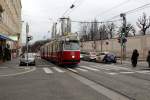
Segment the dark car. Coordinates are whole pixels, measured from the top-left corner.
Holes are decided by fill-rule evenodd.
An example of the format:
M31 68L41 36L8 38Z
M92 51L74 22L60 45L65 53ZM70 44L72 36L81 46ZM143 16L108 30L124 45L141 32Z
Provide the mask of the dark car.
M109 53L105 55L103 59L103 62L108 63L116 63L117 61L116 56L113 54Z

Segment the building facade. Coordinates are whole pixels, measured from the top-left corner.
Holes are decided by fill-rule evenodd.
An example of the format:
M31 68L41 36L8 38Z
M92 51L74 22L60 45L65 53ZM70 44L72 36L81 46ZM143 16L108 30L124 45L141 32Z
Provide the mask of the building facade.
M22 27L21 16L21 8L22 10L21 0L0 0L0 59L2 59L4 55L4 48L5 48L9 45L10 50L11 48L11 55L17 52L17 51L19 47L19 41Z

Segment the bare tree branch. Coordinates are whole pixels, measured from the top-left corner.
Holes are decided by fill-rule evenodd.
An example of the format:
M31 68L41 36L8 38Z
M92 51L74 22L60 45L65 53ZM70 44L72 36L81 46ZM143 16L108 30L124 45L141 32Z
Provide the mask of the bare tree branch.
M147 18L146 13L143 13L143 16L138 19L138 22L136 22L137 25L140 29L142 33L140 34L145 35L146 35L146 32L147 30L150 26L150 17Z

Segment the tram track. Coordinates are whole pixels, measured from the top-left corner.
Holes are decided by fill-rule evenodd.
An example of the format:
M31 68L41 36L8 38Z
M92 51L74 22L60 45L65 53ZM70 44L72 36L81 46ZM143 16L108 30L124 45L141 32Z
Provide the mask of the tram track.
M119 91L109 87L101 83L96 81L96 80L91 79L84 75L82 75L79 73L72 70L66 69L69 73L70 75L86 85L90 86L92 88L98 92L106 96L112 100L136 100L136 99L125 94Z

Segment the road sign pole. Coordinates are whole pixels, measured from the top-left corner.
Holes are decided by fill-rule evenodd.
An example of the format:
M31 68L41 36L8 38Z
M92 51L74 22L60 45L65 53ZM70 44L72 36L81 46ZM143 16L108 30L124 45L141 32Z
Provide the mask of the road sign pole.
M29 25L30 24L26 23L26 44L27 52L26 50L27 56L27 68L28 66L28 48L29 50L28 43L28 37L29 29Z

